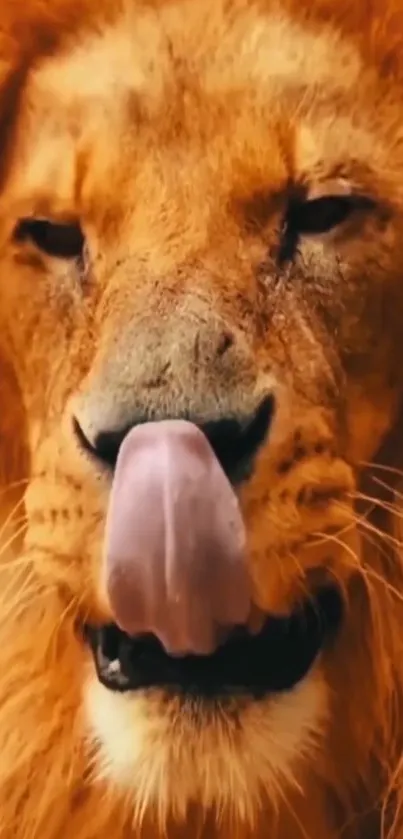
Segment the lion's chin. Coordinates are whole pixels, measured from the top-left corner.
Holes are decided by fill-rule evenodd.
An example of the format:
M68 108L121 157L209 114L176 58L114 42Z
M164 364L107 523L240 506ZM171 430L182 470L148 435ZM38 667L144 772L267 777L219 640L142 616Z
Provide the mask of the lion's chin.
M278 796L284 795L290 786L299 783L300 771L307 758L311 759L319 747L327 716L327 693L325 681L321 676L320 666L316 666L305 679L289 692L261 700L235 700L224 707L177 697L156 690L134 693L114 693L109 690L92 674L87 681L85 706L89 736L97 742L96 776L133 798L133 806L138 820L149 812L156 813L162 827L170 819L185 821L191 805L196 803L204 810L251 826L268 798L275 807Z
M321 674L321 656L326 644L332 643L342 617L341 597L334 589L327 589L288 619L271 617L257 639L237 638L214 656L198 660L192 657L173 659L148 639L138 640L120 637L117 628L105 639L104 631L92 631L89 635L93 658L90 662L86 687L86 712L89 735L97 744L96 770L98 776L132 796L138 819L151 810L163 825L170 818L185 820L190 805L197 804L205 810L252 824L267 799L274 804L278 795L284 795L286 786L299 783L301 767L318 746L326 722L327 692Z

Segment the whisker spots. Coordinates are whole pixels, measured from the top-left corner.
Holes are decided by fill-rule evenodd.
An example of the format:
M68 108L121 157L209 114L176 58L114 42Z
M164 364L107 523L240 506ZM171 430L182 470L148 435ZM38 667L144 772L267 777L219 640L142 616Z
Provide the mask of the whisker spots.
M293 444L291 450L288 455L282 458L278 463L276 469L278 476L284 476L288 474L299 464L319 458L325 458L329 460L335 457L334 450L330 441L320 440L310 444L303 441L301 432L298 432L293 439Z
M298 493L296 499L297 506L302 507L309 507L322 508L327 506L334 501L341 500L346 496L347 490L345 487L332 486L328 487L320 484L316 486L304 486Z

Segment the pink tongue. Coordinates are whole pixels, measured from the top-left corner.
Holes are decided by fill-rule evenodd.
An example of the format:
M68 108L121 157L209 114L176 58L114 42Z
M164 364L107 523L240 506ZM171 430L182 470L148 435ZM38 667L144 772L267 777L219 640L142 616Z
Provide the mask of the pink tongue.
M116 622L129 635L151 633L157 636L168 652L175 654L207 654L213 652L232 627L247 623L250 606L249 580L245 560L245 530L236 496L205 436L196 426L184 421L166 421L139 425L128 434L120 450L113 484L107 522L105 576L106 589Z

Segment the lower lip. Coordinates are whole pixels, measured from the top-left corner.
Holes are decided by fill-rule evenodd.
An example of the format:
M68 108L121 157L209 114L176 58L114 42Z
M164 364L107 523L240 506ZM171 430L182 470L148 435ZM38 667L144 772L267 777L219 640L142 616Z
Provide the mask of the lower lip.
M186 656L181 658L169 656L155 638L149 637L131 639L114 628L93 629L88 627L85 634L92 649L99 680L109 689L122 692L156 688L199 697L216 697L234 695L244 695L258 699L270 694L289 691L305 677L312 667L321 651L329 644L336 634L341 622L343 609L341 594L334 588L324 588L300 609L287 618L268 618L261 632L252 636L242 629L211 656ZM102 671L99 658L100 640L108 644L108 639L116 645L116 650L108 653L120 661L126 681L123 685L111 683Z

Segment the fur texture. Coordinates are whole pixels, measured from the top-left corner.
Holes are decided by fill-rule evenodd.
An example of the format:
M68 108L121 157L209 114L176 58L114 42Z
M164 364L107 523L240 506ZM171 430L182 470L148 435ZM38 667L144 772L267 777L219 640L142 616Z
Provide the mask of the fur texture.
M0 532L0 834L3 839L285 839L380 839L402 839L403 661L402 443L403 225L403 7L400 0L283 0L137 0L3 0L0 18ZM256 606L261 612L287 611L319 581L333 579L345 596L346 612L341 632L307 678L288 695L209 708L157 692L118 698L100 686L81 634L82 623L111 617L100 583L103 530L110 482L79 450L71 425L75 415L90 438L100 421L111 428L135 414L213 416L224 412L249 411L268 390L275 395L277 410L271 434L241 495ZM301 236L284 259L280 251L289 201L337 195L365 198L341 225L325 234ZM18 233L20 220L33 217L80 225L87 241L82 260L52 258Z

